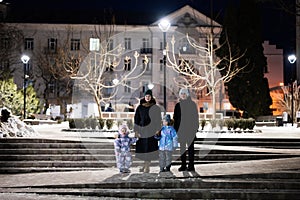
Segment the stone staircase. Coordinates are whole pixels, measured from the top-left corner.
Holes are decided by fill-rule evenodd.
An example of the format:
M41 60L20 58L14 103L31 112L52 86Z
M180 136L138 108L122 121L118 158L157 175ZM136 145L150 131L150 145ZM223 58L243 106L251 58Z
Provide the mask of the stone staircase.
M67 196L76 199L100 199L104 198L148 199L299 199L300 191L300 163L298 169L287 169L275 172L227 175L200 175L195 172L184 172L183 176L175 177L171 174L167 175L132 173L127 177L123 177L117 174L118 179L111 179L104 182L84 184L57 184L38 186L6 188L1 188L0 193L34 194L47 197L62 199ZM88 142L42 139L0 139L0 174L10 173L53 172L96 170L115 166L115 160L112 142ZM244 138L198 138L195 143L196 153L195 151L196 166L204 165L234 163L249 161L276 160L299 157L300 153L293 153L294 149L300 149L300 139ZM179 157L178 150L174 155L173 165L178 165L179 161L175 159ZM139 166L141 161L134 159L133 166ZM158 166L158 162L153 162L152 166Z
M7 139L1 139L0 148L0 173L23 173L38 172L61 171L88 170L97 170L106 167L113 167L116 165L112 140L109 142L98 142L59 140L41 139L9 138ZM217 140L214 138L207 138L205 139L198 139L195 143L195 164L224 163L229 162L246 160L269 159L284 158L293 157L293 154L289 154L249 150L245 149L239 150L240 149L231 150L228 148L219 149L214 147L223 146L233 146L263 148L273 148L288 149L293 148L300 149L300 140L284 139L244 139L220 138ZM174 160L173 165L179 165L179 151L174 152ZM142 162L134 158L133 166L139 166ZM151 162L153 166L158 166L158 161ZM134 157L134 146L132 149Z
M97 170L106 167L112 167L116 166L113 146L112 142L86 142L63 140L37 139L9 138L7 139L1 139L0 148L0 173L20 173L39 172L62 171L87 170ZM220 149L214 148L217 146L232 146L268 148L300 148L300 140L291 140L261 139L257 140L253 139L229 139L225 138L216 140L213 138L209 139L198 139L195 143L195 164L223 163L247 160L267 159L286 158L294 156L288 154L241 150ZM174 160L173 165L179 164L179 151L174 152ZM133 166L139 166L142 162L134 158ZM158 161L151 162L153 166L158 166ZM134 155L134 146L132 150Z

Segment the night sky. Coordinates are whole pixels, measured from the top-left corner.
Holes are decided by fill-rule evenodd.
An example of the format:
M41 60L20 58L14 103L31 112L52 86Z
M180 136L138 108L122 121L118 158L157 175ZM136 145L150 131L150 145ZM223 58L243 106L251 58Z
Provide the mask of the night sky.
M188 4L208 16L210 16L211 11L210 6L212 1L213 4L214 19L222 24L222 17L229 0L147 0L143 1L139 0L85 0L81 2L72 0L7 0L3 2L9 2L13 15L18 15L19 19L30 21L31 19L35 19L35 21L42 22L46 20L56 23L58 19L63 19L67 22L71 22L75 20L79 23L84 23L88 21L100 22L104 11L114 13L119 16L124 22L122 23L149 24L174 11ZM295 17L286 13L271 3L264 3L262 10L263 22L263 31L262 35L265 40L269 40L272 44L276 44L279 48L283 48L285 55L295 51ZM240 2L237 0L232 0L235 2ZM288 1L293 2L293 0L285 0Z

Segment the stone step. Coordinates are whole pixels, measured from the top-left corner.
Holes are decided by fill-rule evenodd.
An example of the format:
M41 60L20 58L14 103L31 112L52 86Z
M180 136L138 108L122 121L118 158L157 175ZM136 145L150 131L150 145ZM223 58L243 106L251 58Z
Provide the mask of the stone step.
M300 193L299 189L300 183L295 181L265 180L250 179L246 181L235 179L206 179L194 178L183 181L177 179L161 180L156 177L156 180L140 181L135 182L130 180L108 183L90 184L52 185L39 187L23 188L1 188L0 193L7 192L34 194L32 193L43 195L68 195L90 197L113 198L132 198L155 199L275 199L298 199Z
M54 143L56 142L50 143L33 143L29 142L27 143L0 143L0 148L3 149L7 149L26 148L39 148L37 149L46 148L81 148L86 149L84 148L100 149L104 148L108 146L111 147L113 147L113 143L105 143L101 142L97 143L83 142L61 143Z
M7 154L11 155L11 154L15 155L19 155L38 154L46 154L50 155L55 154L99 154L114 155L114 151L113 147L109 148L110 147L106 147L102 149L98 148L99 149L95 149L87 148L89 149L81 148L66 148L62 147L64 148L46 148L48 149L42 148L43 149L35 148L28 148L8 149L0 149L0 156L3 155Z
M71 154L59 154L61 153L53 154L40 154L37 151L36 154L0 154L0 161L26 161L24 160L43 161L47 160L54 161L91 161L98 160L102 161L109 160L115 160L115 156L113 153L109 154L91 154L88 152L84 154L83 153ZM199 155L195 154L195 160L226 160L235 161L250 160L265 159L286 158L295 157L295 155L275 154L215 154ZM180 156L179 154L174 154L173 156L175 160L178 160ZM132 155L134 159L135 161L134 155Z
M25 155L28 154L101 154L114 154L114 147L108 144L109 145L103 145L102 144L103 148L66 148L63 146L60 148L27 148L5 148L0 149L0 155L11 154ZM195 150L195 155L204 156L208 154L228 154L230 155L235 154L239 155L248 154L253 154L253 152L251 151L243 151L235 150L237 151L232 150L206 149L196 147ZM174 151L173 155L179 155L180 153L179 148ZM271 154L273 153L259 152L255 152L255 154ZM135 151L135 147L133 146L131 150L132 153L136 152Z
M101 167L116 166L116 161L114 160L105 160L99 161L101 160L87 161L63 161L57 160L51 161L34 161L31 160L27 161L0 161L0 170L3 168L15 167L16 169L16 166L25 168L28 167L50 167L54 168L55 167L59 168L70 167ZM220 163L233 162L224 160L216 161L214 160L210 161L198 160L200 161L195 161L195 164L205 164ZM142 162L143 161L137 160L139 159L134 159L132 165L133 166L140 166ZM171 166L179 165L181 161L173 161ZM151 166L158 166L158 161L152 161Z
M221 140L214 141L208 140L210 141L196 141L195 144L199 144L199 145L203 144L210 145L214 145L233 146L247 146L266 147L291 147L295 148L296 147L300 147L300 142L296 142L272 141L274 142L270 141L219 141Z

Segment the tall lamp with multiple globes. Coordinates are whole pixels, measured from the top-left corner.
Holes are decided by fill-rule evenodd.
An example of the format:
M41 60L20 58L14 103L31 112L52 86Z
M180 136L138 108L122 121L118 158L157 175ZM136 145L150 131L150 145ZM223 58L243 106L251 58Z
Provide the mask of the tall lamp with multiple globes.
M291 102L292 100L291 105L291 115L292 125L293 127L294 119L294 87L293 89L294 85L294 80L295 82L294 78L295 80L294 73L295 73L294 70L294 66L292 66L292 72L291 79L291 93L292 97ZM292 65L295 63L297 58L296 57L293 53L292 55L290 55L288 56L288 60L290 63Z
M30 59L30 57L26 55L24 55L21 57L21 61L23 62L24 75L23 79L24 78L23 86L24 94L24 103L23 118L26 119L26 95L27 79L28 78L27 71L28 66L27 68L27 66Z
M164 102L164 113L166 113L167 106L166 97L166 33L170 27L170 22L167 20L164 19L160 21L158 25L161 30L163 33L163 62L164 66L163 77L164 86L163 88Z

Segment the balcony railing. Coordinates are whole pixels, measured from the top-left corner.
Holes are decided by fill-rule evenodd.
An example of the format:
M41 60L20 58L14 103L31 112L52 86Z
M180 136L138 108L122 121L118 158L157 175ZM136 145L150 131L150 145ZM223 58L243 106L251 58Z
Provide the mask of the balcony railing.
M141 48L140 50L140 54L152 54L153 50L152 48Z

